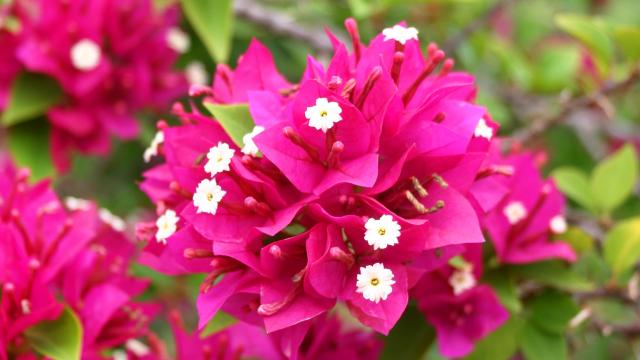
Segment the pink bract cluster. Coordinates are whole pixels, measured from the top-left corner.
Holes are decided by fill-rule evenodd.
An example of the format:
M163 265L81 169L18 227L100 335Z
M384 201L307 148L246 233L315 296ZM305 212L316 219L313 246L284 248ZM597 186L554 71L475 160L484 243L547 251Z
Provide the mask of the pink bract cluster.
M246 358L266 360L282 360L290 358L291 345L289 337L267 336L260 327L242 322L234 324L216 333L207 335L199 331L189 334L177 313L171 313L170 318L176 344L176 358L182 360L204 360L208 359L231 360L242 358ZM297 354L299 359L347 359L362 360L378 358L382 342L372 334L356 330L346 330L344 325L335 317L320 317L312 326L307 333L303 335L301 348Z
M161 108L187 90L184 75L172 69L177 57L188 44L188 38L175 27L179 19L177 9L172 6L162 13L156 12L150 0L125 0L119 1L97 0L75 1L17 0L0 8L0 110L7 105L10 86L21 71L44 74L56 80L64 94L63 102L48 109L46 115L52 127L50 148L56 166L61 172L69 168L71 152L75 150L89 154L107 154L110 148L110 135L128 140L138 134L138 125L135 119L136 112L148 108Z
M157 206L158 221L138 224L138 236L149 241L141 261L167 274L206 273L197 302L201 328L221 310L248 324L260 326L285 349L289 358L303 357L304 337L332 309L344 306L362 325L387 335L405 311L411 296L437 331L441 353L457 357L471 352L474 343L502 324L509 316L490 287L480 284L482 269L479 245L484 239L480 220L493 230L492 212L501 215L505 196L519 186L501 162L493 140L498 127L483 107L474 104L476 89L472 75L452 71L453 62L433 43L422 53L416 30L402 24L386 29L367 45L361 43L355 21L345 21L352 42L348 47L329 33L335 52L327 67L311 57L299 83L292 84L279 74L269 51L255 39L234 70L220 64L212 87L194 86L190 94L201 97L206 104L248 106L255 127L235 143L220 123L201 113L176 105L173 110L183 123L174 127L160 121L158 141L153 142L150 153L162 155L165 161L146 172L141 187ZM448 260L456 256L465 266L451 267ZM513 222L509 234L523 231ZM561 207L544 212L560 215ZM524 208L534 205L526 198ZM537 237L533 241L548 241Z
M83 359L103 359L105 350L122 346L132 339L146 334L148 325L156 310L156 306L131 300L146 288L148 282L128 275L128 269L136 248L121 232L120 223L112 216L105 216L105 210L99 211L92 202L71 198L66 208L56 196L47 181L32 185L27 182L28 170L15 168L4 156L0 158L0 359L38 359L30 346L28 333L33 326L57 319L67 307L76 314L83 327Z

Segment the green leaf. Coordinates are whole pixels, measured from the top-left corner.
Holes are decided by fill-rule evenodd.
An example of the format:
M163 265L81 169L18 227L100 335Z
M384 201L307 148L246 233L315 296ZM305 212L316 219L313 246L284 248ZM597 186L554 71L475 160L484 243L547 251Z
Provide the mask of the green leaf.
M63 98L63 93L56 81L46 76L32 73L21 73L14 81L12 85L7 106L4 111L0 119L0 123L7 127L39 116L45 113L48 108L61 102Z
M628 326L636 324L640 321L639 317L632 306L626 305L619 300L615 299L596 299L589 302L588 305L592 310L595 318L604 323L615 326Z
M531 67L526 58L509 43L505 41L497 39L495 39L488 44L487 50L492 58L497 58L500 62L501 66L506 78L523 88L529 88L532 81L532 74Z
M526 360L547 360L551 359L556 360L567 359L567 345L563 334L556 334L547 332L539 328L529 321L522 328L520 339L522 351Z
M512 312L517 313L521 311L522 305L519 299L514 281L510 277L508 272L501 269L488 270L483 276L483 281L491 285L491 286L495 291L501 302L506 308Z
M635 151L631 145L627 144L622 148L612 155L608 157L597 165L593 172L590 185L591 193L594 197L598 209L605 213L609 213L624 202L626 198L630 195L638 178L638 160Z
M476 343L474 350L470 355L465 358L467 360L506 360L512 358L518 347L518 335L521 325L521 320L519 320L512 315L510 319L495 331L491 333L485 338Z
M579 227L571 227L563 234L559 234L554 236L554 240L557 239L565 242L571 245L574 250L578 253L581 254L589 251L593 248L594 240L591 236Z
M528 305L531 312L530 321L534 323L542 329L553 333L562 334L565 330L569 321L578 313L579 308L570 295L556 291L548 290L535 297Z
M44 356L57 360L73 360L80 359L83 331L82 326L76 314L69 308L65 308L58 319L51 321L43 321L27 329L25 335L29 344L39 353Z
M585 208L592 211L595 209L593 196L591 194L590 186L588 176L580 170L568 167L564 167L554 170L551 175L554 179L559 189L570 198Z
M512 266L512 272L521 277L531 280L563 290L576 291L588 291L593 289L593 284L575 272L565 263L558 260L550 260L518 266Z
M629 61L636 61L640 60L640 28L636 27L626 26L615 27L614 36L617 43L622 52Z
M606 71L613 58L614 51L612 42L608 35L604 25L597 19L592 18L580 15L570 14L565 15L556 15L555 22L560 28L582 42L588 49L592 51L598 63L600 70Z
M36 181L46 177L52 177L55 173L49 150L49 127L45 119L42 118L13 126L9 129L8 144L9 150L16 163L20 166L30 168L31 172L31 179Z
M611 268L614 275L619 276L634 266L636 262L640 259L640 217L636 217L619 223L607 233L604 243L604 259Z
M427 324L423 315L417 310L415 306L409 306L401 318L396 324L385 339L381 360L402 359L419 359L424 355L435 338L435 331Z
M239 147L243 146L242 138L246 134L251 132L254 126L254 123L247 104L243 104L223 105L219 104L205 103L204 105L216 119Z
M560 47L547 49L538 55L536 63L534 68L533 89L542 92L558 92L564 89L569 88L575 83L574 79L580 63L580 54L576 47L569 46L567 47Z
M611 272L609 267L601 256L599 251L593 250L582 253L575 265L574 266L575 271L582 276L597 284L602 285L611 279Z
M234 317L222 311L218 311L214 317L209 321L203 330L200 335L201 338L205 338L210 335L222 330L236 323L238 321Z
M181 0L182 8L189 22L205 46L210 55L214 58L216 62L226 62L230 54L231 46L233 22L234 22L233 4L233 0L217 0L213 1L197 0Z

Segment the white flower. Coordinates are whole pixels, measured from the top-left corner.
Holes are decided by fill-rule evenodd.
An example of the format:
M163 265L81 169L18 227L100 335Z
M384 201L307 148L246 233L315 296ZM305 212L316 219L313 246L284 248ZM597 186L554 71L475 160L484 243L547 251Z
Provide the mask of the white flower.
M157 226L156 238L157 242L161 243L166 244L168 238L174 234L177 229L177 225L179 218L173 210L167 209L156 221L156 228Z
M455 270L452 274L449 279L449 283L453 289L455 295L459 295L465 291L472 288L476 285L476 280L471 269L470 265L468 268Z
M513 201L503 208L503 213L507 218L510 224L515 224L524 219L527 215L527 211L523 203L519 201Z
M27 315L31 313L31 304L29 300L27 299L22 299L20 302L22 313L25 315Z
M70 52L71 62L76 69L83 71L89 71L95 69L99 65L101 57L101 50L100 46L90 39L82 39L73 45Z
M218 207L218 204L222 199L226 193L217 183L215 179L203 179L198 185L195 193L193 196L193 202L197 209L197 213L207 213L215 215Z
M87 200L70 196L66 197L64 201L67 208L72 211L81 210L86 210L90 208L91 204L91 202Z
M144 152L143 157L144 161L148 163L151 159L152 157L157 155L158 153L158 146L164 142L164 133L161 131L156 132L156 133L149 146Z
M253 138L264 131L264 127L260 126L255 126L250 133L244 135L242 140L244 145L241 150L243 154L249 155L256 156L259 150L253 140Z
M121 232L125 230L126 224L124 220L110 212L108 209L102 208L98 212L99 218L105 223L111 226L115 230Z
M555 215L550 221L550 228L553 233L557 234L561 234L567 231L567 223L565 218L561 215Z
M130 351L134 354L139 357L143 357L150 354L150 349L148 346L136 339L128 339L125 345L126 349Z
M480 119L476 126L475 131L474 133L475 137L483 137L490 141L493 136L493 129L487 125L486 121L484 119Z
M341 114L342 110L340 106L337 102L329 102L327 98L317 98L314 106L308 107L305 112L305 116L309 121L309 126L318 130L322 130L325 134L328 129L332 128L334 124L342 120Z
M383 30L382 34L384 35L384 41L390 40L394 40L404 45L408 40L418 40L418 31L416 28L412 27L407 28L400 25L396 25L391 28L387 28Z
M366 230L364 238L375 250L380 249L384 249L388 246L392 246L398 243L398 239L400 235L401 226L395 221L391 215L383 215L378 219L369 218L365 224L365 228Z
M218 144L210 149L207 155L208 160L204 168L206 172L213 176L219 173L230 170L229 166L232 158L236 150L231 149L227 143L222 142L218 142Z
M185 75L188 82L192 85L206 85L209 80L209 76L204 66L201 62L197 61L189 62L185 68Z
M356 292L361 293L365 299L378 303L381 299L385 301L392 292L392 285L395 284L393 271L387 269L380 263L375 263L375 264L360 268L360 272L357 276L357 287Z
M190 46L190 39L188 35L178 27L172 27L167 31L166 36L166 40L168 47L180 54L187 52Z

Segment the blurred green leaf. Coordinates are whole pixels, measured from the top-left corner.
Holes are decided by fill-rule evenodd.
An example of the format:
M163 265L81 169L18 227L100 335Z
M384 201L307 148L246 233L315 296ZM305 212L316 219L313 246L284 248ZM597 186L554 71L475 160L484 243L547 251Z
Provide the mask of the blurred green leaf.
M594 198L597 208L605 214L610 212L625 201L625 200L631 193L638 178L638 160L634 148L629 143L612 155L611 155L597 165L593 172L590 184L590 191Z
M579 308L570 295L556 291L548 290L537 296L527 305L531 312L530 317L530 321L534 323L542 329L552 333L563 334L569 321L578 313Z
M520 312L522 308L522 305L519 299L514 281L509 275L509 273L500 269L490 270L483 274L483 281L491 285L491 286L495 291L501 302L507 309L514 313Z
M571 227L563 234L559 234L554 236L554 240L563 241L567 243L572 247L574 251L580 254L593 249L593 243L595 240L588 234L583 230L578 227Z
M374 6L371 0L348 0L347 2L352 13L355 18L360 19L364 18L370 15L373 10Z
M557 334L548 332L541 329L531 322L528 322L523 326L520 338L522 351L526 360L559 360L567 358L567 345L563 334Z
M595 210L594 201L590 188L589 179L587 175L580 170L568 167L562 167L564 168L559 168L553 171L551 175L554 179L559 189L570 198L586 209L593 211Z
M598 61L601 70L607 70L612 61L614 51L612 42L608 35L603 23L597 19L575 14L562 14L555 16L555 22L560 28L579 40L590 50Z
M491 333L485 338L476 343L474 350L470 355L464 358L466 360L506 360L512 358L518 347L518 336L521 326L521 321L511 315L510 319L495 331Z
M501 66L508 79L517 85L522 88L529 88L532 81L532 73L530 65L520 52L509 43L498 39L494 39L488 43L488 49L491 57L496 57L500 60Z
M607 233L603 246L604 258L611 268L614 275L619 276L634 266L636 262L640 259L640 217L636 217L619 223Z
M43 321L27 329L25 335L30 345L41 355L57 360L75 360L80 359L81 355L82 335L83 331L82 326L76 314L70 308L66 307L58 319L51 321Z
M234 17L232 0L217 0L213 1L195 0L181 0L182 8L188 21L194 29L212 57L218 62L226 62L230 54Z
M562 290L577 291L587 291L593 289L593 284L578 274L567 264L558 260L550 260L540 262L517 266L511 268L514 273L519 276L530 280L534 280L542 284L548 285Z
M7 140L10 153L17 164L24 167L29 167L31 171L31 179L36 181L47 177L52 177L55 173L54 168L49 150L49 127L45 119L41 118L13 126L9 129L9 135Z
M536 62L533 72L533 83L532 81L533 90L541 92L558 92L571 87L574 83L574 78L579 67L580 63L580 55L578 49L571 46L565 47L557 47L546 49L536 56Z
M622 52L627 58L630 61L636 61L640 60L640 27L625 26L615 27L614 33L614 37L618 45Z
M219 105L221 104L204 103L204 105L221 125L238 146L242 148L243 144L242 138L245 134L250 133L253 129L254 123L248 108L248 104Z
M8 127L42 115L52 106L59 103L63 100L63 93L56 81L49 77L43 75L30 73L21 73L14 81L12 85L7 106L4 111L0 119L0 123Z
M237 322L237 319L230 315L222 311L218 311L214 317L210 320L202 331L200 335L201 338L205 338L234 324Z
M605 284L610 279L611 275L610 269L600 254L600 252L595 250L582 253L578 260L574 265L575 271L582 276L598 284Z
M424 355L435 338L435 332L433 328L427 324L423 315L419 312L415 306L411 305L406 310L398 322L392 329L389 334L385 339L382 353L381 360L402 359L419 359Z
M592 310L593 316L602 322L611 325L624 326L636 324L640 321L638 315L634 310L634 308L626 305L619 300L613 299L596 299L589 302L588 305Z
M580 254L589 251L593 248L594 239L588 234L579 227L570 227L565 233L556 235L553 238L564 241L570 244L575 251Z

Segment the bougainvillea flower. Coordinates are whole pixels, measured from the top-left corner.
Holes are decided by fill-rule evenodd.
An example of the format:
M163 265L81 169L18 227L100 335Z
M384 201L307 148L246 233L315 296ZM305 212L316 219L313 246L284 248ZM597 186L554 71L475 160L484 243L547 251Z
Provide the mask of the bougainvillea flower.
M74 149L84 153L103 154L109 152L109 135L127 139L137 135L138 127L134 113L143 109L161 107L185 91L187 85L183 75L171 69L178 55L171 41L174 37L169 36L178 20L176 8L170 7L163 13L157 13L149 0L130 0L117 2L103 1L76 1L68 3L39 0L27 0L30 10L26 16L21 17L19 39L14 51L3 48L12 44L2 40L3 52L14 54L27 71L49 75L58 82L64 94L64 102L49 109L47 116L52 125L51 150L56 167L62 171L68 169L70 152Z
M0 157L0 251L0 284L3 293L0 302L1 348L12 357L31 354L32 349L24 346L24 332L31 326L47 320L55 320L66 306L76 313L83 326L83 356L94 359L104 351L124 344L131 339L144 335L151 317L155 311L155 306L133 302L132 298L143 291L148 283L128 275L129 265L135 253L135 246L122 234L113 214L100 210L90 201L72 198L66 202L67 208L61 203L46 180L31 186L28 182L28 171L15 168L5 157Z
M467 245L466 249L456 267L447 265L425 275L414 288L412 294L417 300L418 308L436 329L438 347L442 355L449 357L461 357L471 353L475 343L480 340L500 326L508 319L509 313L500 303L492 288L487 285L479 284L482 274L482 250L480 245Z
M266 335L259 327L243 323L234 324L216 333L205 336L198 330L189 335L178 313L174 311L170 314L170 320L176 345L176 360L204 360L208 359L227 360L242 358L252 358L268 360L279 360L283 358L275 342Z
M0 53L0 111L5 108L9 99L9 95L12 83L16 78L22 67L16 56L16 50L20 42L20 39L16 29L11 29L10 22L16 21L16 17L20 12L13 8L19 6L16 4L9 4L3 3L0 7L0 42L2 50Z
M263 327L271 336L279 336L289 355L297 353L311 324L342 302L362 324L387 335L407 308L410 291L426 272L439 267L461 250L463 244L484 242L478 216L502 199L504 187L495 192L486 186L496 172L483 171L497 127L483 108L474 104L475 88L471 75L451 72L453 63L433 44L424 55L414 33L398 29L376 36L368 47L360 42L355 23L351 19L345 23L352 38L352 51L330 34L336 52L326 67L311 57L300 84L289 84L279 75L267 50L254 40L234 71L220 66L212 87L192 87L191 95L202 96L204 102L247 104L256 126L246 134L242 149L233 142L219 123L179 105L174 108L183 125L170 127L160 122L164 140L154 153L165 160L147 172L142 187L156 204L157 221L139 224L139 235L148 241L145 262L164 273L207 272L198 297L199 326L203 328L220 309L248 323Z
M499 181L510 190L509 194L484 218L483 222L494 244L498 258L503 263L528 263L548 259L558 258L570 261L575 260L576 256L570 245L561 241L553 241L550 236L566 231L566 222L564 218L565 200L563 195L557 189L552 179L546 180L542 179L534 158L531 154L520 154L502 158L498 157L493 160L493 166L508 170L513 175L498 177Z

